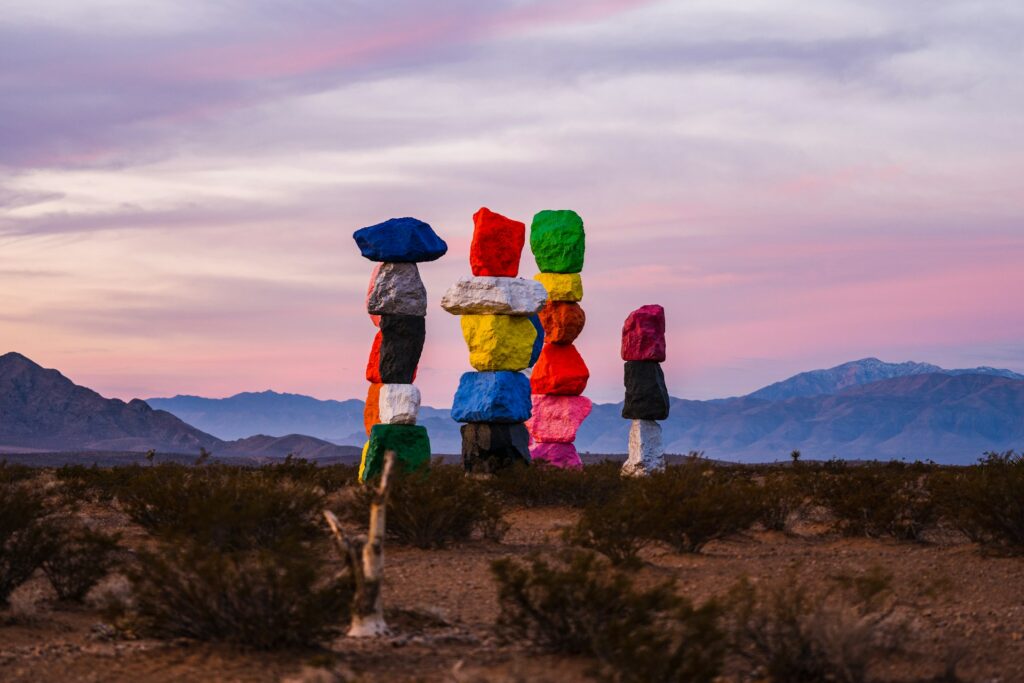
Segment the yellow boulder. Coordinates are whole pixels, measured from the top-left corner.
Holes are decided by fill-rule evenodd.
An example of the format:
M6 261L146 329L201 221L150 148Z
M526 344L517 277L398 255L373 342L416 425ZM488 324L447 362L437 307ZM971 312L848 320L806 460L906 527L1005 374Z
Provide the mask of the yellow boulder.
M529 317L524 316L490 315L462 315L461 324L464 338L470 351L470 363L476 371L521 371L529 366L533 347L537 332Z
M362 449L359 468L358 471L358 478L360 482L364 481L364 473L366 468L367 462L367 457L369 449L370 443L368 440L364 445Z
M583 299L583 290L581 277L579 273L564 274L560 273L540 273L534 276L545 288L551 301L558 301L577 302Z

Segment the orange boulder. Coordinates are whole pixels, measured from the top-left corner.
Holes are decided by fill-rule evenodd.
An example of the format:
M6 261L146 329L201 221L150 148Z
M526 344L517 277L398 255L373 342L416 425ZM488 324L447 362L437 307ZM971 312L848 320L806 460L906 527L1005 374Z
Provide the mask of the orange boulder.
M549 301L539 313L539 318L545 333L545 341L558 344L571 344L580 334L585 324L586 316L581 306L576 302Z
M585 389L589 376L589 371L580 354L572 344L557 344L545 343L531 376L531 393L536 394L561 395L580 395Z

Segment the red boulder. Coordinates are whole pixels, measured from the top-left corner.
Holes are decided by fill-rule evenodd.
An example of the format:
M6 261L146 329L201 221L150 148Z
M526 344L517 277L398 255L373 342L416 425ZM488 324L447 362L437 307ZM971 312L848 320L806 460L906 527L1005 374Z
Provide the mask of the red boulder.
M374 384L378 384L382 383L380 371L380 349L382 341L382 334L379 330L375 336L366 368L366 377L367 381Z
M525 241L525 224L503 216L483 207L474 214L474 231L470 249L470 263L473 276L515 277L518 275L521 254Z
M650 361L663 362L666 358L665 323L665 316L663 307L659 305L645 305L630 313L625 322L622 331L621 358L626 361Z
M553 344L549 343L544 345L531 376L531 393L536 394L579 396L585 390L589 377L589 371L580 354L572 344Z
M586 318L584 311L578 303L562 301L548 301L544 307L539 313L539 319L544 330L544 341L560 344L571 344L580 334L585 324Z

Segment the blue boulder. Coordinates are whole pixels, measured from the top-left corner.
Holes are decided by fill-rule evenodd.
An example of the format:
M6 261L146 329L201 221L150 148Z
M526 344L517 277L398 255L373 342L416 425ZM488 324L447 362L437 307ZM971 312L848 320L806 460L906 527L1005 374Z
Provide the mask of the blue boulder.
M529 378L518 372L504 371L492 372L469 372L462 375L455 396L451 413L453 420L463 423L481 422L496 423L519 423L528 420L532 410Z
M528 367L532 367L536 364L542 349L544 342L544 329L537 313L528 317L530 321L536 329L537 333L532 350Z
M446 253L447 245L434 231L429 224L411 217L391 219L379 224L358 229L353 236L364 258L378 262L424 262L436 260Z

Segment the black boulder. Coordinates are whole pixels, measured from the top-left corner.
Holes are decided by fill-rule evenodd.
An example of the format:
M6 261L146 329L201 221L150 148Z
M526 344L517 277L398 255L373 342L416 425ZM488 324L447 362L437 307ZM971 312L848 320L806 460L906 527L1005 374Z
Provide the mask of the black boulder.
M518 462L525 464L530 462L528 430L523 423L466 423L461 427L463 460L466 471L476 473L492 473L512 466Z
M652 420L665 420L669 417L670 401L660 363L653 361L626 361L624 379L625 389L625 400L621 416L627 419Z
M381 339L379 368L382 383L405 384L412 384L425 341L425 318L420 316L391 314L381 316L380 323Z

